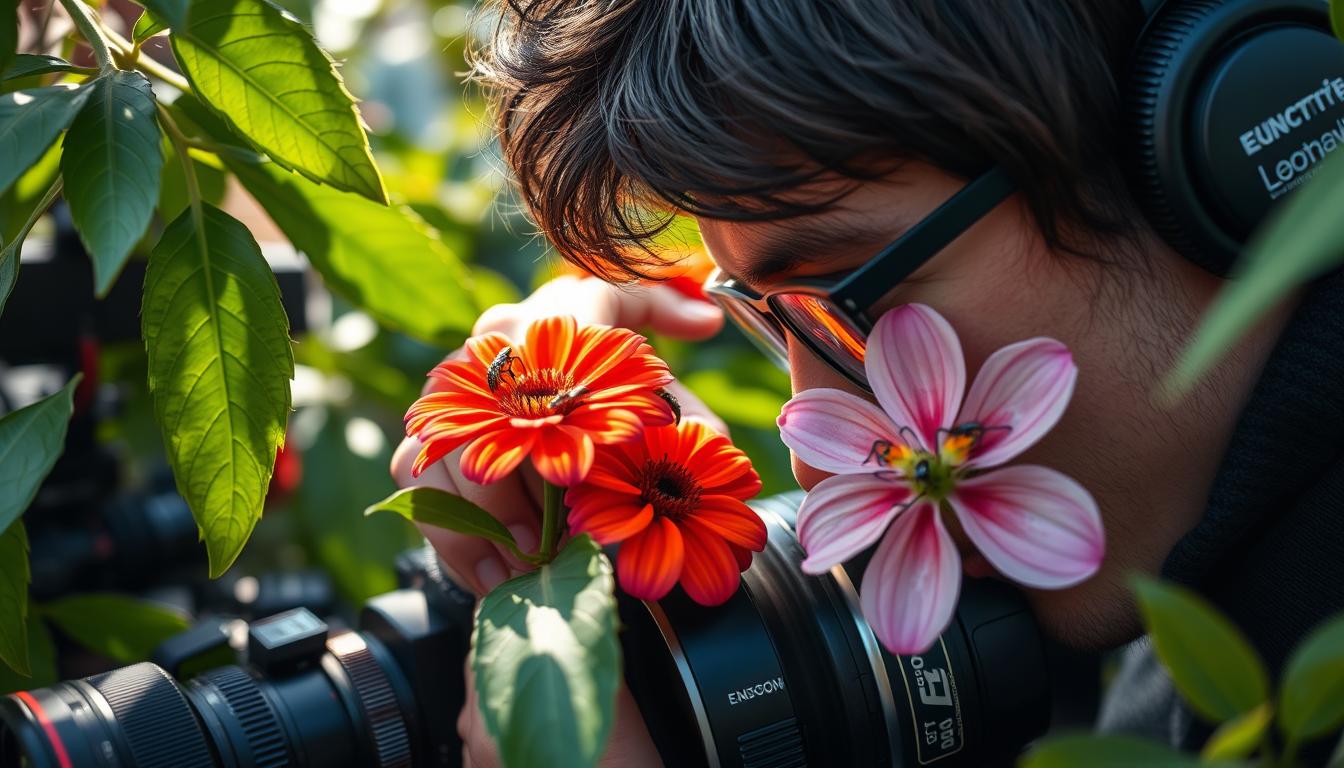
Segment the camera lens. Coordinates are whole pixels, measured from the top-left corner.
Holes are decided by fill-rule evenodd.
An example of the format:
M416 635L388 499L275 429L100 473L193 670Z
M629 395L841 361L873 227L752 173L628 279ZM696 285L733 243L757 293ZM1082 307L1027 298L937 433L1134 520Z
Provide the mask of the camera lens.
M904 766L908 765L979 766L1005 764L1048 724L1048 688L1041 641L1022 597L1005 585L986 581L967 581L954 622L927 653L900 657L884 651L860 616L855 588L865 563L855 562L824 577L805 576L798 565L805 556L792 529L797 500L774 498L753 504L769 529L769 543L743 575L743 588L722 606L704 609L677 591L657 603L622 600L628 682L667 765L778 768L797 766Z
M90 766L136 766L140 768L272 768L289 765L411 767L414 719L410 688L381 642L363 633L347 632L327 637L325 624L301 609L253 624L249 658L258 676L238 666L216 667L180 685L153 663L136 664L99 675L0 698L0 765L63 768Z

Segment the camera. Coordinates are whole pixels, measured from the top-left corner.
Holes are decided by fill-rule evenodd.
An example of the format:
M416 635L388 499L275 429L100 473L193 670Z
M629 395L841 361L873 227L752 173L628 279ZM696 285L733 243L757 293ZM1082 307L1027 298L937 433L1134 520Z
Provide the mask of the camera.
M656 603L619 596L626 678L666 766L785 768L796 766L983 766L1009 762L1049 721L1049 694L1041 639L1021 596L998 582L967 581L953 623L928 653L897 657L883 651L859 614L855 585L864 563L853 563L822 577L807 576L797 567L803 556L792 527L801 493L754 502L770 533L766 549L755 557L737 593L724 605L706 609L677 592ZM190 676L186 671L228 640L217 626L202 625L162 645L153 661L0 698L0 766L80 768L94 766L274 768L280 766L459 766L462 748L454 724L465 697L463 665L469 646L474 597L446 578L431 549L405 554L397 566L402 589L373 598L361 610L357 631L334 632L311 612L299 608L250 624L244 663L218 666Z

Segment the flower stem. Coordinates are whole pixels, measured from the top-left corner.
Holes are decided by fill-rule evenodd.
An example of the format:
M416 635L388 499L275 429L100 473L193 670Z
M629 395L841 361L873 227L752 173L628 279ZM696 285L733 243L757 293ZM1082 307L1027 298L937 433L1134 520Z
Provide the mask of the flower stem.
M563 497L564 489L543 480L544 492L544 505L540 548L540 555L543 562L550 562L554 557L556 541L561 516L563 512Z
M93 17L91 11L78 0L61 0L61 4L65 7L76 27L89 44L102 73L115 69L109 49L108 41L102 29Z

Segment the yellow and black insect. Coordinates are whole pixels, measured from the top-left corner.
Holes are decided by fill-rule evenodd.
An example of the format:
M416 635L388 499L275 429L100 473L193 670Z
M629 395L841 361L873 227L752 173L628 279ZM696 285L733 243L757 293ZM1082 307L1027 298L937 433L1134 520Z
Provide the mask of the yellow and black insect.
M1011 430L1011 426L1005 425L988 426L978 422L972 421L959 424L950 429L940 429L938 433L946 433L949 439L969 439L969 449L973 449L979 446L986 432L997 430Z
M587 387L581 385L560 393L554 396L548 403L548 407L553 411L569 406L570 408L577 407L579 398L588 393Z
M511 355L511 347L505 346L495 357L488 368L486 377L489 390L493 392L498 388L502 375L507 374L515 383L517 378L511 369L512 363L520 358Z
M682 411L678 400L672 393L665 389L659 389L654 392L667 403L671 409L674 415L674 424L679 425L682 418Z
M899 450L895 444L885 440L876 440L873 443L868 454L862 463L866 464L871 460L876 459L885 465L890 465Z

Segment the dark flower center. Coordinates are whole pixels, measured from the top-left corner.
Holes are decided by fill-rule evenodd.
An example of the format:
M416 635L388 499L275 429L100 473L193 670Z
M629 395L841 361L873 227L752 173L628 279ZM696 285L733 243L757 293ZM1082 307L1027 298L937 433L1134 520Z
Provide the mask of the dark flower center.
M514 417L532 419L543 418L558 414L567 414L582 403L585 392L582 388L576 388L572 375L553 369L547 368L518 374L515 379L506 374L502 376L494 393L502 412Z
M647 460L640 473L639 482L642 502L653 505L656 514L676 520L691 514L698 506L702 489L689 470L665 457L659 461Z

